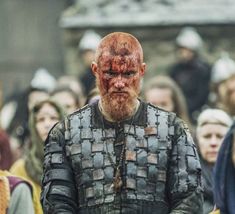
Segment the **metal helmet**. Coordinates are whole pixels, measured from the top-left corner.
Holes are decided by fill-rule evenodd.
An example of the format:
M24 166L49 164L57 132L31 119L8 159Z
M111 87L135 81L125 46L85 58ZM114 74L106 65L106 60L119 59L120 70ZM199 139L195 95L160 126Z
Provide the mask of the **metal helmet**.
M51 91L55 88L56 84L56 79L51 75L47 69L43 68L40 68L35 71L34 76L30 83L30 86L34 88L43 89L45 89L47 91Z
M200 36L194 28L190 27L186 27L182 29L176 39L176 44L181 47L184 47L193 51L197 52L202 46L203 41L202 40Z
M230 58L228 53L223 53L221 57L215 62L212 68L211 78L211 82L215 84L217 84L229 78L233 75L235 75L235 62Z
M94 31L92 30L87 30L84 34L79 43L78 47L80 51L89 50L93 50L95 51L98 46L101 39L101 36Z

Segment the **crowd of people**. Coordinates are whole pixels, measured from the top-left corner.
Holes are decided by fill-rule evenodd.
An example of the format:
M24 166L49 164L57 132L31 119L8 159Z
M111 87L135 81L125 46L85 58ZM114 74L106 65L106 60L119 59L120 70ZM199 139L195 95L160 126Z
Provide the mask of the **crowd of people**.
M212 213L235 214L235 141L233 136L235 127L233 120L235 113L235 63L227 53L221 53L221 57L211 66L202 58L200 52L203 45L203 40L194 27L187 27L182 29L176 39L176 62L162 75L157 75L148 80L143 78L147 69L144 60L144 51L139 41L131 34L119 32L108 34L104 38L89 29L78 44L78 54L84 62L85 71L80 78L66 75L55 80L46 69L39 69L26 90L7 99L3 104L0 115L0 211L7 214L78 213L156 213L163 214L172 213L205 214Z

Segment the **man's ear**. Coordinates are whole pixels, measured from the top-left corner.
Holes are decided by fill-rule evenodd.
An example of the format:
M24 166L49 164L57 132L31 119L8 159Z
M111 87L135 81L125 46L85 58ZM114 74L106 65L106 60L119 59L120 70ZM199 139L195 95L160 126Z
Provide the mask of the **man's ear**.
M94 75L96 76L98 72L98 68L97 63L93 61L91 64L91 68Z
M146 68L146 63L142 63L141 66L140 72L140 76L144 76Z

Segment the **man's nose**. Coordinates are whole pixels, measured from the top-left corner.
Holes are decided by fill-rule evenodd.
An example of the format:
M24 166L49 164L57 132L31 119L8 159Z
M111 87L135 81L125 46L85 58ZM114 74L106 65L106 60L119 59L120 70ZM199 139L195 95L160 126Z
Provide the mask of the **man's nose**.
M120 88L119 89L124 87L125 85L125 84L121 75L119 75L116 80L114 85L116 88Z

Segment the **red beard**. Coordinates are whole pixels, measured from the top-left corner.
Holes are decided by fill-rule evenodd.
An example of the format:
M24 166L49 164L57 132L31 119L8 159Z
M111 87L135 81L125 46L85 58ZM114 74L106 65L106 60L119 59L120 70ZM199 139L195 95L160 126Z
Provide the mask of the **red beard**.
M132 90L127 93L115 94L117 93L109 92L102 96L101 100L103 109L105 110L105 114L106 113L115 121L121 121L130 118L133 114L135 110L136 103L138 95L137 93Z

